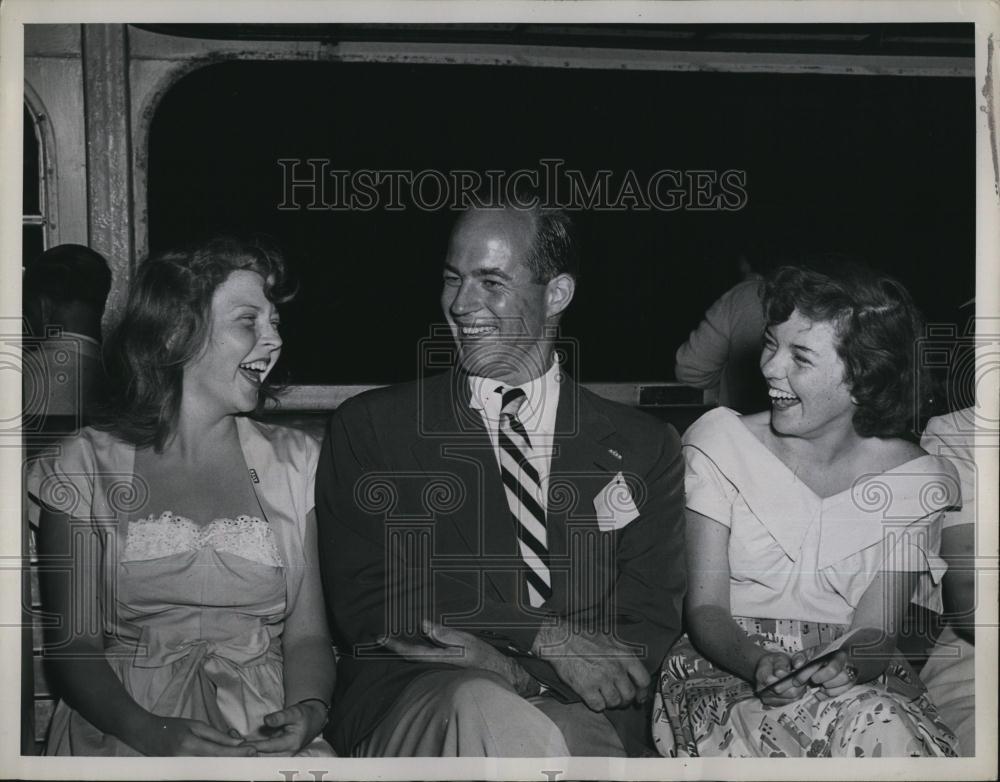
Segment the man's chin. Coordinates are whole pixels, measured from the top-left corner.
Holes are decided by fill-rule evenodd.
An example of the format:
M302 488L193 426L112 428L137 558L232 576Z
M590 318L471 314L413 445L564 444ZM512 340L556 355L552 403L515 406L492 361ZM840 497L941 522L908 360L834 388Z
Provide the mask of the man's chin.
M488 354L480 350L471 350L464 348L460 348L458 353L459 365L462 371L470 375L482 377L500 377L504 375L504 362L498 360L496 356Z
M535 354L513 349L494 348L488 349L460 346L458 353L460 368L466 373L473 376L491 378L519 384L543 374L547 369Z

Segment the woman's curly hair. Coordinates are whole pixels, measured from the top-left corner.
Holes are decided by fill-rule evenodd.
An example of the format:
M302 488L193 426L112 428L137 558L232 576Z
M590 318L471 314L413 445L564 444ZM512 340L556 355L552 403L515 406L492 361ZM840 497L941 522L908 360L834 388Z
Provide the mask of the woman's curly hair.
M123 317L112 331L104 347L104 359L109 381L109 401L94 423L96 427L112 432L131 444L162 449L176 424L181 402L184 368L206 345L211 325L211 304L215 290L236 270L256 271L265 281L265 294L272 303L286 302L293 295L282 254L262 236L244 240L229 236L218 236L180 250L169 250L142 263L131 284ZM275 384L270 375L261 386L259 405L275 394Z
M856 405L853 421L854 428L860 436L893 437L906 435L917 427L922 404L918 394L929 390L917 358L917 341L923 333L923 320L909 293L901 283L861 264L839 256L826 256L811 259L801 265L779 267L770 274L765 285L763 302L766 322L770 326L785 322L796 310L809 320L833 322L838 337L837 352L845 366L845 379Z

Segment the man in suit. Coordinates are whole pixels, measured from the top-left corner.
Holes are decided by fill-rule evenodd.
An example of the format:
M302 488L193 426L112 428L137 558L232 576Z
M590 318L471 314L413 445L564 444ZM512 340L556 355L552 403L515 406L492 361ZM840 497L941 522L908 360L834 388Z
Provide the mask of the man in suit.
M360 395L345 403L331 420L317 470L317 509L325 594L341 656L329 735L338 753L368 756L624 756L650 753L649 722L652 680L667 650L680 634L683 590L683 462L674 428L629 407L602 399L573 382L555 359L557 327L575 292L577 263L567 214L559 210L502 206L466 210L453 230L444 267L442 305L454 343L454 367L442 374Z

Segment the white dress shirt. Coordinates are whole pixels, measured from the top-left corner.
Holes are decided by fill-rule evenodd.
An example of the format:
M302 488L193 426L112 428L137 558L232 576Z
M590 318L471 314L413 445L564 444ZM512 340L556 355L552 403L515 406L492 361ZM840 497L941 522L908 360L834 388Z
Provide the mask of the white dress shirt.
M490 438L499 471L500 467L500 450L498 429L502 404L502 394L512 388L520 388L526 396L516 416L528 433L532 449L531 463L539 474L542 497L547 507L549 479L560 387L562 376L558 363L554 362L545 374L519 386L513 386L495 379L474 376L470 376L470 407L479 411Z

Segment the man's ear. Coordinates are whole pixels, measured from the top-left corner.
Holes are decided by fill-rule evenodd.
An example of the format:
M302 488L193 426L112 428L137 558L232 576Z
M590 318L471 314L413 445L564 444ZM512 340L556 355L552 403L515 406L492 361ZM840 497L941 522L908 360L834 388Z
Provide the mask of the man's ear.
M570 275L565 273L556 276L547 283L546 292L546 317L554 317L559 315L568 307L575 293L575 279Z

